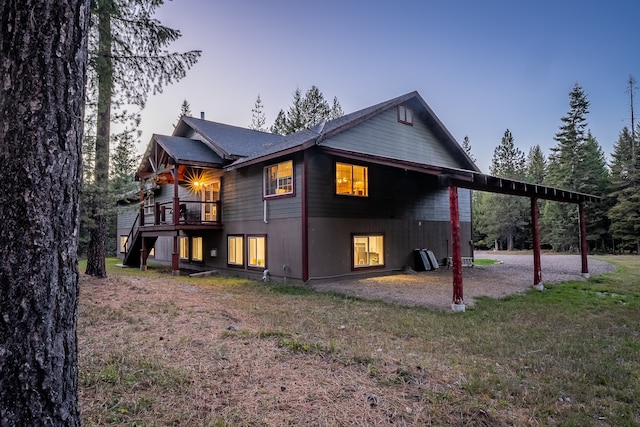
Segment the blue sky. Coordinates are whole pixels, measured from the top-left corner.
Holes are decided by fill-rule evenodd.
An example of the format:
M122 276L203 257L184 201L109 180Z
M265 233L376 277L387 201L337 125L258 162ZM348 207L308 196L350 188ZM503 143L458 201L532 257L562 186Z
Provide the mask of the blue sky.
M592 132L608 156L622 128L630 123L628 83L629 74L640 80L640 0L541 0L524 2L516 0L469 0L384 2L341 0L308 1L300 0L173 0L160 7L156 16L163 24L181 31L183 36L171 49L179 51L202 49L202 58L182 81L167 87L162 94L150 96L142 116L142 144L147 145L152 133L171 134L183 100L187 100L195 117L203 110L209 120L245 127L251 123L251 110L259 93L263 102L268 126L272 124L279 110L289 108L295 88L305 91L315 84L329 101L337 96L346 114L416 89L459 142L468 134L479 167L487 173L493 152L507 128L512 132L516 145L527 154L530 147L539 143L546 155L555 144L554 136L569 107L568 94L576 82L581 85L591 103L587 119ZM640 117L640 103L636 103L636 117Z

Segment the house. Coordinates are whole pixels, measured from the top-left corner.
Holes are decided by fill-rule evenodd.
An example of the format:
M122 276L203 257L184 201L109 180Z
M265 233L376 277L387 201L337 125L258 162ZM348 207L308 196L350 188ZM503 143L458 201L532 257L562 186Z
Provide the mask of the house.
M148 257L171 266L173 270L217 270L229 274L307 281L352 276L385 274L416 266L415 248L429 248L441 263L451 258L454 270L453 305L462 305L461 259L473 256L472 235L471 189L531 197L536 287L541 284L539 239L537 232L537 199L547 199L580 204L581 224L584 226L584 202L599 202L599 197L483 175L418 93L413 92L286 136L276 135L185 116L181 118L172 136L153 135L136 174L141 186L139 202L119 208L118 225L122 263L145 268ZM583 249L583 273L587 275L586 253Z
M165 263L177 269L214 270L262 278L266 269L270 276L302 281L365 274L383 274L414 265L414 248L429 248L442 261L452 254L448 189L439 182L438 176L450 169L480 172L418 93L412 92L402 96L286 136L250 130L186 116L182 117L171 136L153 135L136 174L142 188L140 202L119 208L118 229L121 257L126 265L146 265L147 257L152 256L155 263ZM471 190L459 189L461 241L471 242ZM472 246L467 244L462 247L463 256L472 257Z

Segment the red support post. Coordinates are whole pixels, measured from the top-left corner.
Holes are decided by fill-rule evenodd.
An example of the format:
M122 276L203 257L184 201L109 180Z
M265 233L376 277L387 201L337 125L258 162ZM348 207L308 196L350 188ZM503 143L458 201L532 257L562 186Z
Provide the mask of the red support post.
M173 242L172 265L172 275L176 276L180 275L180 269L179 264L180 260L179 245L179 239L178 232L176 232L176 233L173 237Z
M146 242L145 238L141 235L141 240L140 261L140 270L142 271L146 271L147 267L146 263L147 259L147 253Z
M583 277L587 278L589 277L588 262L587 255L588 257L588 251L586 225L586 217L584 207L584 203L579 203L578 207L579 207L580 234L580 242L581 252L582 268L581 272Z
M458 192L456 186L449 186L450 215L452 248L452 262L453 284L453 291L452 310L457 311L464 311L465 307L463 299L462 262L461 247L461 236L458 201Z
M533 287L538 290L543 290L544 288L542 281L541 260L540 233L539 235L539 218L538 199L532 196L531 201L532 232L534 263L534 282Z
M179 185L178 180L179 176L178 171L178 165L175 165L172 172L174 181L174 187L173 210L173 224L178 226L179 222L180 211L179 200Z

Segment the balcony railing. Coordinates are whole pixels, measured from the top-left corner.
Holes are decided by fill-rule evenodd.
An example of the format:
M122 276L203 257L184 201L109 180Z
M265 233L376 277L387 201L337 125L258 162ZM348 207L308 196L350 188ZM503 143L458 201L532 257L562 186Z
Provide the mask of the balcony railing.
M178 204L179 209L175 212L173 201L160 203L155 203L152 213L148 206L142 209L147 209L142 217L141 226L181 224L221 224L221 205L220 201L213 202L197 201L180 200ZM177 221L175 216L177 213Z

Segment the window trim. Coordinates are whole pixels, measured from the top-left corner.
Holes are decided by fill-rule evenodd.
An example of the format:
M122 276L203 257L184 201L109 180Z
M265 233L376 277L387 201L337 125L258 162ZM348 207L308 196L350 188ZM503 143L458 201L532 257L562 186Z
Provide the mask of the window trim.
M291 197L295 196L295 163L292 159L287 160L265 166L263 169L262 186L262 191L263 199L267 199L282 198ZM276 188L275 186L276 193L272 194L267 194L267 180L268 172L270 168L277 167L287 163L291 163L291 191L283 193L277 193L278 188L277 180L282 178L276 178Z
M245 250L244 245L245 247L245 236L242 234L227 234L227 266L234 268L245 268L245 253L244 255ZM241 263L232 263L230 260L231 251L230 250L230 245L231 239L240 239L242 246L240 253L242 257Z
M334 166L334 183L335 187L334 194L337 196L353 197L364 198L369 198L369 184L370 180L369 167L360 164L350 163L339 161L335 161ZM338 193L338 184L337 180L338 164L352 167L351 168L351 193ZM365 188L366 194L356 194L353 187L353 183L354 167L359 167L365 169Z
M406 125L413 126L413 118L414 114L412 109L405 105L398 105L397 112L398 122Z
M386 238L385 233L381 232L373 232L363 233L360 232L356 233L351 233L351 239L350 243L351 247L350 253L351 259L351 271L361 271L383 269L386 267L386 257L385 253L386 241L385 243ZM356 265L355 258L355 237L365 237L369 238L374 237L382 237L382 252L381 250L383 256L382 263L378 264L366 264L362 266Z
M267 251L267 234L252 234L246 236L247 246L246 250L247 260L246 264L248 269L257 270L261 271L267 269L267 258L268 260ZM262 237L264 240L264 265L255 265L251 264L251 244L250 239L257 239Z

